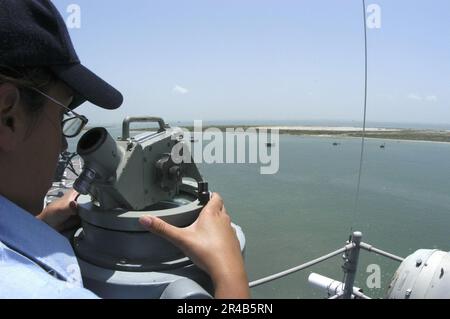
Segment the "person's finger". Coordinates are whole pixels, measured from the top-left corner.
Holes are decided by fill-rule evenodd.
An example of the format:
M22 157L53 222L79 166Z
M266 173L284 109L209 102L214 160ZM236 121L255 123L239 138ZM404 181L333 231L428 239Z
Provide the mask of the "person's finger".
M65 193L68 195L68 199L71 201L76 201L79 195L79 194L76 190L72 189L67 192L69 193Z
M229 216L227 209L226 211L225 205L221 211L222 216L224 216L231 224L231 219L230 214Z
M153 216L142 216L139 220L142 226L143 226L148 230L174 243L180 243L182 239L182 229L181 229L170 224L157 217Z
M212 194L211 198L207 204L204 208L205 211L212 210L210 211L220 212L222 209L224 204L222 199L220 195L217 193L212 193Z

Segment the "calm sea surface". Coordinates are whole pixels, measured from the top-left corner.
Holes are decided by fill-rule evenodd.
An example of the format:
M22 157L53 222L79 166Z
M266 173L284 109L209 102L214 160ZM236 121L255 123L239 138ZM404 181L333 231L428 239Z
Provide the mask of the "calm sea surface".
M247 238L246 263L251 281L294 266L342 247L348 237L351 228L363 231L363 240L377 247L405 257L419 248L437 248L450 251L450 144L438 143L366 139L360 197L355 214L354 206L359 164L361 141L355 138L308 137L281 135L279 143L280 153L280 167L278 173L273 175L260 175L260 164L199 164L201 172L209 182L212 190L220 193L234 222L242 227ZM323 294L309 286L306 279L312 271L338 280L342 279L342 260L340 256L326 262L277 281L252 289L252 296L258 298L323 298ZM356 284L370 296L382 297L398 263L362 251ZM380 265L382 279L381 288L367 289L366 280L369 273L365 271L370 264ZM114 138L121 134L118 126L109 129ZM387 146L383 150L379 146L383 143ZM341 143L333 147L332 142ZM75 140L70 142L72 149Z

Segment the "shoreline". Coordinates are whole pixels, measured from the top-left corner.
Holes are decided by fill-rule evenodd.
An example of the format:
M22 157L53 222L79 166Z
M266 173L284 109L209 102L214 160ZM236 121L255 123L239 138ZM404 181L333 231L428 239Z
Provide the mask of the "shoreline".
M410 139L398 139L390 138L370 137L366 137L368 136L364 137L369 140L375 140L373 141L379 140L381 143L381 141L386 142L388 141L394 143L394 142L399 143L403 142L412 143L422 143L439 144L443 144L450 145L450 142L444 141L422 140L414 139L416 140ZM361 139L361 137L355 136L341 136L337 137L332 135L305 135L301 137L307 137L326 138L335 138L333 137L344 139ZM300 137L302 135L292 134ZM290 134L284 134L287 135L292 135Z
M250 129L261 130L269 130L278 129L280 135L319 136L333 138L346 138L350 137L355 138L362 138L362 128L356 127L337 127L315 126L262 126L240 125L232 125L228 126L222 125L217 126L209 125L207 126L203 126L202 129L204 131L210 128L216 128L223 132L227 129L236 129L240 128L244 130ZM366 128L365 133L365 138L389 140L408 141L433 142L444 143L450 143L450 131L446 130L435 130L427 129L422 130L416 129L384 128ZM193 126L181 126L181 128L186 129L191 132L195 129Z

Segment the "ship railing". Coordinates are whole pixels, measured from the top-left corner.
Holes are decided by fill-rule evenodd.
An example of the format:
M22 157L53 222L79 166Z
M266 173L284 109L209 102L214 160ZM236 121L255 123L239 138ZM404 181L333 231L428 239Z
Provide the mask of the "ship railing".
M309 282L316 287L323 288L327 291L330 299L349 299L353 298L360 299L372 299L364 294L360 288L354 287L354 283L355 279L359 256L359 251L362 249L368 252L382 256L401 263L405 259L361 241L362 236L362 232L353 232L352 236L345 246L329 253L299 265L271 275L262 278L249 283L250 288L265 284L292 274L309 268L315 265L323 262L338 255L343 254L344 262L343 268L344 274L344 282L337 281L314 273L310 275Z
M44 207L45 207L52 202L57 199L63 196L65 192L72 188L75 181L81 171L82 166L82 162L81 157L78 157L76 152L71 153L66 151L61 153L57 166L54 179L52 186L46 195L44 201Z

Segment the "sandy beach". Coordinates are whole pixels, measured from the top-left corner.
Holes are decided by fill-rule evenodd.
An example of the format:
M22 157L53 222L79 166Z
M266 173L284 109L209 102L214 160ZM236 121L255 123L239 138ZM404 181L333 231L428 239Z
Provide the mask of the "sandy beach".
M320 131L327 132L331 131L338 132L361 132L363 129L360 127L338 127L316 126L258 126L257 129L277 129L281 131L285 131L289 130L296 131ZM394 132L401 131L401 129L379 128L366 128L365 131L368 132Z

